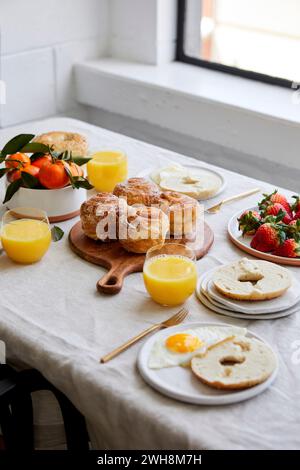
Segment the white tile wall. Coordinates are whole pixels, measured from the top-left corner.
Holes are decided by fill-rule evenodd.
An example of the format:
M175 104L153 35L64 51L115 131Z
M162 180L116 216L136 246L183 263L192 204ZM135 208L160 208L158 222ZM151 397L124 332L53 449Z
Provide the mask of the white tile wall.
M2 35L2 54L8 54L40 48L59 43L97 36L101 33L101 35L105 35L108 27L108 12L109 0L0 0L0 20Z
M46 117L52 115L71 111L77 106L73 91L73 77L72 66L75 62L98 57L106 54L109 29L109 0L51 0L0 0L0 79L5 81L7 92L6 104L0 105L0 127L4 127L22 122Z
M2 77L6 84L6 104L2 106L2 126L4 127L21 122L36 119L55 114L56 110L55 101L54 62L53 50L50 48L5 56L2 60Z

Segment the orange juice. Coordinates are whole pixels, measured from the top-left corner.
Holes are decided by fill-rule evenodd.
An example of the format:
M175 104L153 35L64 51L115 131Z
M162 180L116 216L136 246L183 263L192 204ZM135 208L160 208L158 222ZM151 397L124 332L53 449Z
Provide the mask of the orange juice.
M128 171L126 155L122 152L118 151L102 151L94 154L92 159L87 164L88 177L90 182L98 191L109 192L113 191L116 184L122 182L127 179Z
M151 297L159 304L172 306L182 304L195 290L197 278L197 272L195 264L192 260L187 257L178 255L171 255L163 254L151 258L145 262L143 273L145 286Z
M49 226L46 222L32 219L18 219L20 220L15 220L3 226L1 236L2 245L8 256L14 261L21 263L33 263L41 259L48 249L51 241L51 234Z

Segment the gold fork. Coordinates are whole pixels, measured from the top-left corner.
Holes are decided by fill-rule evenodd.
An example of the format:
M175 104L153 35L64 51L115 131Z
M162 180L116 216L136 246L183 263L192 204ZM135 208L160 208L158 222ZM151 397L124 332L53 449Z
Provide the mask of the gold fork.
M147 335L152 332L162 328L166 328L180 324L184 320L188 314L188 310L182 308L181 310L167 320L158 324L153 325L136 336L126 342L122 345L100 359L100 363L105 363L113 358Z
M221 201L215 205L209 208L205 209L205 212L211 213L215 213L219 212L223 204L249 196L258 192L262 189L259 188L254 188L254 189L235 195L227 198Z

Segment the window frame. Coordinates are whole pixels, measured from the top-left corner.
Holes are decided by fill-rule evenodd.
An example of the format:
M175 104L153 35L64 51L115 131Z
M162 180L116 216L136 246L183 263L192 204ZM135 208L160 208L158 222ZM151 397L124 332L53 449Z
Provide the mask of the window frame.
M177 8L177 36L176 59L177 61L210 69L241 77L287 88L292 89L294 81L269 75L222 64L205 60L187 55L184 50L185 32L185 22L186 16L187 0L177 0L178 5Z

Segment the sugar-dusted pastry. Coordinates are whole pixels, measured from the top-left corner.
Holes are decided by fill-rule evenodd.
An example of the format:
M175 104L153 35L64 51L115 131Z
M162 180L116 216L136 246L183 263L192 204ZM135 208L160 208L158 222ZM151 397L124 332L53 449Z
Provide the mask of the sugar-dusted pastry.
M192 358L191 363L191 368L196 377L211 387L225 390L244 389L257 385L267 380L275 370L277 365L276 357L270 347L258 339L241 336L237 336L232 339L226 340L209 348L205 355Z
M111 240L115 240L118 236L119 205L119 199L111 193L106 193L102 192L93 196L82 204L80 211L80 216L83 230L86 236L95 240L100 240L106 242ZM107 226L109 222L110 227Z
M192 234L195 231L198 217L199 205L196 200L186 195L177 192L169 191L161 192L160 201L160 208L168 215L170 223L170 234L178 236L184 236Z
M113 194L119 197L126 199L128 205L141 204L147 206L158 204L159 201L160 191L156 184L144 178L131 178L126 181L122 183L117 184L114 189Z
M158 246L163 244L167 233L169 229L169 221L167 216L159 208L153 207L128 207L128 214L126 219L120 226L120 242L127 251L137 253L146 253L148 249L154 246Z
M54 151L60 152L67 151L71 151L73 156L83 156L87 155L88 151L88 144L87 140L85 136L78 133L57 131L53 131L51 132L45 133L38 136L33 139L33 142L38 142L52 147Z
M216 270L213 277L213 283L216 289L222 294L227 297L238 300L247 300L251 301L272 299L283 295L292 284L292 280L290 272L285 268L276 264L267 261L255 260L251 260L244 258L233 263L223 266Z

